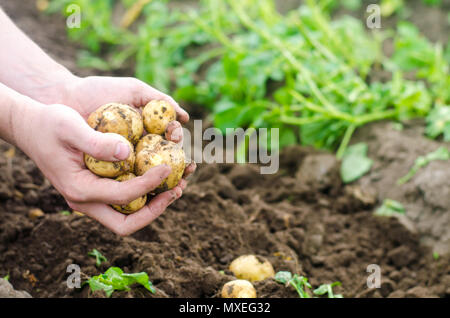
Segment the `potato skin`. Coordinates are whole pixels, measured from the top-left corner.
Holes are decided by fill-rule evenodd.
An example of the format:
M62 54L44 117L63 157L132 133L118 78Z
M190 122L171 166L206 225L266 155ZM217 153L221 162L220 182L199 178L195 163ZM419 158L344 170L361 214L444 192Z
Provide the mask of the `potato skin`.
M136 146L135 152L138 153L144 149L149 147L151 148L157 144L164 140L162 136L154 134L147 134L147 135L141 138Z
M92 172L100 177L115 178L128 172L133 172L134 169L135 159L134 147L127 139L120 135L113 134L124 140L122 141L128 144L130 148L130 154L128 158L123 161L111 162L99 160L94 158L88 154L84 154L84 161L87 168Z
M170 141L162 140L151 147L144 147L136 156L135 171L137 176L141 176L147 172L151 168L163 164L169 165L172 169L170 174L154 191L154 193L160 193L172 189L178 184L182 177L185 169L185 154L181 147Z
M237 278L247 280L251 282L263 280L267 278L274 277L275 272L270 262L264 259L259 258L254 255L244 255L237 258L230 264L229 268Z
M140 197L129 203L125 205L112 205L112 206L115 210L124 214L132 214L137 211L138 211L144 207L146 203L147 199L147 195L144 195ZM136 177L133 173L127 173L122 175L115 179L117 181L121 182L130 180Z
M148 133L153 134L163 135L165 132L169 123L172 121L176 120L176 114L175 110L173 106L167 102L162 100L153 100L147 104L144 108L142 112L143 120L145 129Z
M234 281L227 282L223 287L221 293L221 297L224 298L256 298L257 296L256 291L254 287L249 281L245 280L232 280Z
M143 133L143 120L140 113L132 107L124 104L114 103L110 103L100 107L94 112L90 114L87 121L90 127L98 131L105 133L116 133L121 135L127 139L133 144L137 144Z

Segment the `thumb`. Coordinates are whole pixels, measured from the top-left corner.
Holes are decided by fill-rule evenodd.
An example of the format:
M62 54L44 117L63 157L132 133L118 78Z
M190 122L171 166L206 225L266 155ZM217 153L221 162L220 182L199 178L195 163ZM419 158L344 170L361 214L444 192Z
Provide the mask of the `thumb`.
M71 134L72 138L71 142L74 147L98 160L113 161L119 161L127 159L132 149L130 149L130 145L125 138L120 135L111 133L103 133L96 131L90 127L87 123L83 122L82 125Z

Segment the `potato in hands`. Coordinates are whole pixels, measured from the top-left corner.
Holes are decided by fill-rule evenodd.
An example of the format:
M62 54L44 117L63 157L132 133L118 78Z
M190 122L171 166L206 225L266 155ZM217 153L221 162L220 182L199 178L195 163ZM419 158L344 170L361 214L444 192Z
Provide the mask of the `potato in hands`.
M151 134L163 135L166 131L167 127L169 123L176 120L176 114L175 110L173 106L167 102L162 100L153 100L147 104L144 108L142 113L144 126L146 131Z
M84 161L87 168L92 172L100 177L115 178L129 172L134 172L135 157L134 148L132 144L126 139L123 136L112 133L107 134L115 135L119 138L123 139L123 142L129 145L130 149L130 153L127 159L123 161L113 162L99 160L87 154L84 154Z
M147 147L142 144L142 148L138 153L136 158L135 169L136 175L140 176L144 174L153 167L163 164L170 166L172 170L169 176L155 189L154 193L160 193L172 189L178 184L182 177L185 169L185 154L181 147L173 142L162 139L159 141L147 144ZM159 138L153 138L154 141Z
M120 182L133 179L144 174L151 168L163 164L170 166L172 170L170 174L151 194L157 194L171 189L177 186L183 176L185 168L185 154L181 147L172 141L165 140L163 136L170 122L176 120L176 112L172 105L164 101L152 101L146 105L143 111L143 116L131 106L115 103L110 103L102 106L89 116L88 123L93 129L104 133L115 134L130 146L130 155L126 160L114 162L102 161L84 153L84 160L87 168L92 172L100 177L113 178ZM147 194L125 205L111 205L116 210L125 214L131 214L141 209L147 203ZM143 137L144 127L149 134Z
M138 211L144 207L147 201L147 195L144 195L140 197L129 203L125 205L112 205L113 208L119 212L123 213L124 214L131 214L137 211ZM123 175L122 175L115 179L115 180L120 182L130 180L136 177L133 173L127 173Z
M90 127L100 132L107 133L115 133L121 135L130 141L133 145L137 143L143 134L143 120L141 115L137 110L130 106L117 103L110 103L100 107L94 112L90 114L87 121Z

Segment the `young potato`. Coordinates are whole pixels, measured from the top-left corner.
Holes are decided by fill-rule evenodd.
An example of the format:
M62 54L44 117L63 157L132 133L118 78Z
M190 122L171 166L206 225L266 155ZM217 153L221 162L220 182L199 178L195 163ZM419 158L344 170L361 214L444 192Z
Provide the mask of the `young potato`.
M120 135L113 134L124 140L122 141L128 144L130 148L130 154L128 158L123 161L111 162L99 160L94 158L88 154L84 154L84 161L86 166L90 171L99 176L104 177L111 178L115 178L128 172L133 172L135 161L135 155L133 146L127 139ZM107 134L112 134L111 132Z
M254 287L249 281L245 280L232 280L234 281L227 282L223 287L221 293L221 297L224 298L256 298L257 296L256 291Z
M162 100L153 100L146 105L143 110L142 113L144 124L145 129L148 133L162 135L164 134L167 128L168 124L172 121L176 120L176 114L175 110L173 106L167 102Z
M131 202L126 205L112 205L113 208L119 212L123 213L124 214L131 214L143 208L146 203L147 199L147 195L144 195L139 198L138 198ZM115 179L115 180L120 182L130 180L136 177L133 173L127 173L122 175Z
M267 278L274 277L275 272L270 262L264 259L259 258L254 255L244 255L237 258L230 264L229 268L237 278L252 281L250 282L263 280Z
M136 154L138 153L145 148L152 147L164 140L162 136L154 134L149 134L141 138L136 146L136 151L135 149Z
M183 175L185 167L185 154L181 147L170 141L162 140L150 147L145 147L137 154L136 158L135 169L136 175L141 176L151 168L162 164L166 164L170 166L172 170L170 174L153 193L160 193L174 188L180 181Z
M143 134L143 121L142 117L138 111L132 107L127 105L116 103L110 103L100 107L88 117L88 124L95 130L105 133L117 133L128 139L133 145L137 143Z

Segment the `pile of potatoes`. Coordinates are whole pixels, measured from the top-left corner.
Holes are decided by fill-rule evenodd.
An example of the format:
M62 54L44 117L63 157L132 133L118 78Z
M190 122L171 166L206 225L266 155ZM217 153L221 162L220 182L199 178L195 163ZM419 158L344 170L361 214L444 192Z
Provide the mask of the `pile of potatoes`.
M117 103L110 103L102 106L90 115L88 119L89 126L98 131L103 133L119 135L130 148L130 155L125 161L111 162L98 160L84 153L84 161L88 170L101 177L112 178L118 181L125 181L143 175L151 168L163 164L169 165L172 170L170 174L151 194L157 194L174 188L182 178L185 167L185 154L181 147L172 141L165 140L163 136L166 131L168 124L176 119L176 112L172 105L164 101L153 100L142 109L142 115L133 107ZM141 209L147 203L147 194L125 205L120 206L112 205L114 209L125 214L131 214ZM144 129L148 134L144 136Z
M256 298L257 294L252 282L261 281L275 276L275 272L273 266L268 260L252 255L242 255L231 262L229 269L237 279L226 283L223 287L221 293L221 298Z

